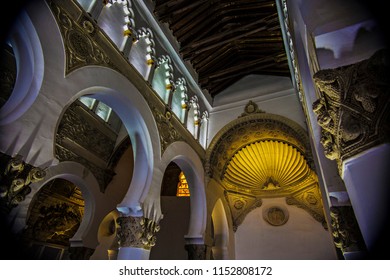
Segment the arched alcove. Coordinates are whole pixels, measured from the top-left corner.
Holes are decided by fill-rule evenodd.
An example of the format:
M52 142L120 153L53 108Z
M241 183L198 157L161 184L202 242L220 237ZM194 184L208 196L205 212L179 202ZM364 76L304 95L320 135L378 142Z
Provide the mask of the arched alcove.
M249 102L243 115L225 126L215 137L207 150L206 157L207 168L211 178L220 185L224 198L229 206L235 234L235 256L240 259L253 259L260 258L267 259L267 251L270 258L291 258L298 259L307 257L314 258L326 259L335 257L331 238L327 228L321 193L311 158L312 158L307 134L298 124L282 116L264 113L257 110L254 103ZM276 240L271 238L276 232L285 240L289 240L286 246L277 246ZM264 238L263 249L249 245L259 242L260 236ZM300 226L310 219L304 232L300 232ZM279 252L265 250L268 246L278 248ZM260 218L265 221L266 226L262 226L256 221ZM304 235L313 242L305 243ZM288 255L295 250L296 255ZM304 209L299 211L294 210L297 208ZM282 232L290 232L284 236ZM313 243L317 246L314 251Z
M60 178L56 178L43 185L33 198L28 211L28 217L23 235L24 246L27 258L36 259L69 259L69 254L70 240L76 233L80 226L81 222L84 217L84 210L85 202L81 190L73 182Z
M228 254L229 236L229 230L228 223L225 210L221 199L218 199L213 209L211 216L213 245L212 249L212 253L213 259L228 259L229 253Z
M160 222L160 230L156 235L157 239L156 246L152 247L150 259L188 259L188 255L185 249L185 236L188 232L190 217L190 196L179 196L178 192L188 186L186 179L182 177L184 173L177 164L171 162L167 167L164 173L161 188L161 211L165 217Z

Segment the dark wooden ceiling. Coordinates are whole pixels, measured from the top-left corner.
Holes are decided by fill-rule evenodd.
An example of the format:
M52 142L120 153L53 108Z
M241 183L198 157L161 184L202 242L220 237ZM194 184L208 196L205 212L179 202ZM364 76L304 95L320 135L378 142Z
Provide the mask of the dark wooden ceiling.
M214 97L223 90L245 76L252 74L290 76L288 64L283 42L275 1L263 0L155 0L155 16L162 22L167 23L180 45L180 53L183 59L191 62L199 77L199 83L202 89L207 89L211 96Z

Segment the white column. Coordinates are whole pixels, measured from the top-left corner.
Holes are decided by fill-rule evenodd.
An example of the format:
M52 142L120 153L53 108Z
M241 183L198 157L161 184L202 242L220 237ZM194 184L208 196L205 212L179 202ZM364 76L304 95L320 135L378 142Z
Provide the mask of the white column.
M343 163L343 177L350 199L353 208L362 234L369 252L375 251L381 248L386 244L379 243L386 238L384 231L387 226L390 206L389 192L390 182L390 144L384 144L368 150L354 157L349 159Z

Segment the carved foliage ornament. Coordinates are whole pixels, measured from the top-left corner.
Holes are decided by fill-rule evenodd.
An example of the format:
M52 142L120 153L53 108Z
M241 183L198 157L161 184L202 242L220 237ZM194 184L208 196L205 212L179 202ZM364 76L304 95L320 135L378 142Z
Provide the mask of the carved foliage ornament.
M170 121L172 116L170 112L171 111L166 111L166 113L164 114L160 112L157 108L153 106L152 111L156 121L159 133L161 146L161 153L163 153L168 146L173 142L183 140L183 139L179 132L178 132Z
M30 184L40 181L46 176L46 172L40 168L31 166L23 161L23 157L17 154L14 158L1 153L0 188L0 200L1 212L8 213L21 202L22 202L31 191Z
M92 36L95 32L95 24L85 17L79 17L79 23L73 20L69 13L68 13L54 1L48 1L57 21L64 39L66 56L66 74L67 74L78 68L88 65L96 65L113 66L109 58L92 38Z
M379 50L370 58L358 63L333 69L326 69L318 71L313 77L315 83L321 92L322 96L313 103L313 110L317 116L317 122L322 127L322 132L321 142L324 147L326 157L332 160L337 160L340 168L343 160L344 160L378 144L389 141L390 130L389 123L389 109L390 87L389 78L390 74L389 63L389 55L387 50Z
M119 227L117 228L118 243L120 247L128 247L143 248L148 250L156 244L156 238L155 234L160 230L160 226L157 223L150 219L142 217L133 217L129 216L127 217L119 217L116 221Z
M258 207L262 206L262 199L253 196L249 196L238 193L225 191L224 194L227 201L231 210L232 217L233 221L233 230L236 231L238 227L244 220L247 214Z

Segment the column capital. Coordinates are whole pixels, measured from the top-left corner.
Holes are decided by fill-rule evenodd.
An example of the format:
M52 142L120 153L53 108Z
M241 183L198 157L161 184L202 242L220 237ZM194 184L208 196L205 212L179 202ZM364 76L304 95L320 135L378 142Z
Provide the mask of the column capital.
M156 244L156 238L155 234L160 230L160 226L155 222L153 220L142 217L122 216L123 217L118 217L116 221L118 225L117 233L118 239L119 247L128 247L141 248L149 250Z
M313 79L319 90L320 98L313 103L313 110L317 117L317 121L321 129L321 143L324 147L325 157L338 162L340 176L343 161L379 144L389 141L390 130L388 125L390 118L389 102L390 98L390 84L389 80L390 70L388 61L389 55L388 50L383 49L378 51L368 59L357 63L332 69L323 69L314 74Z

